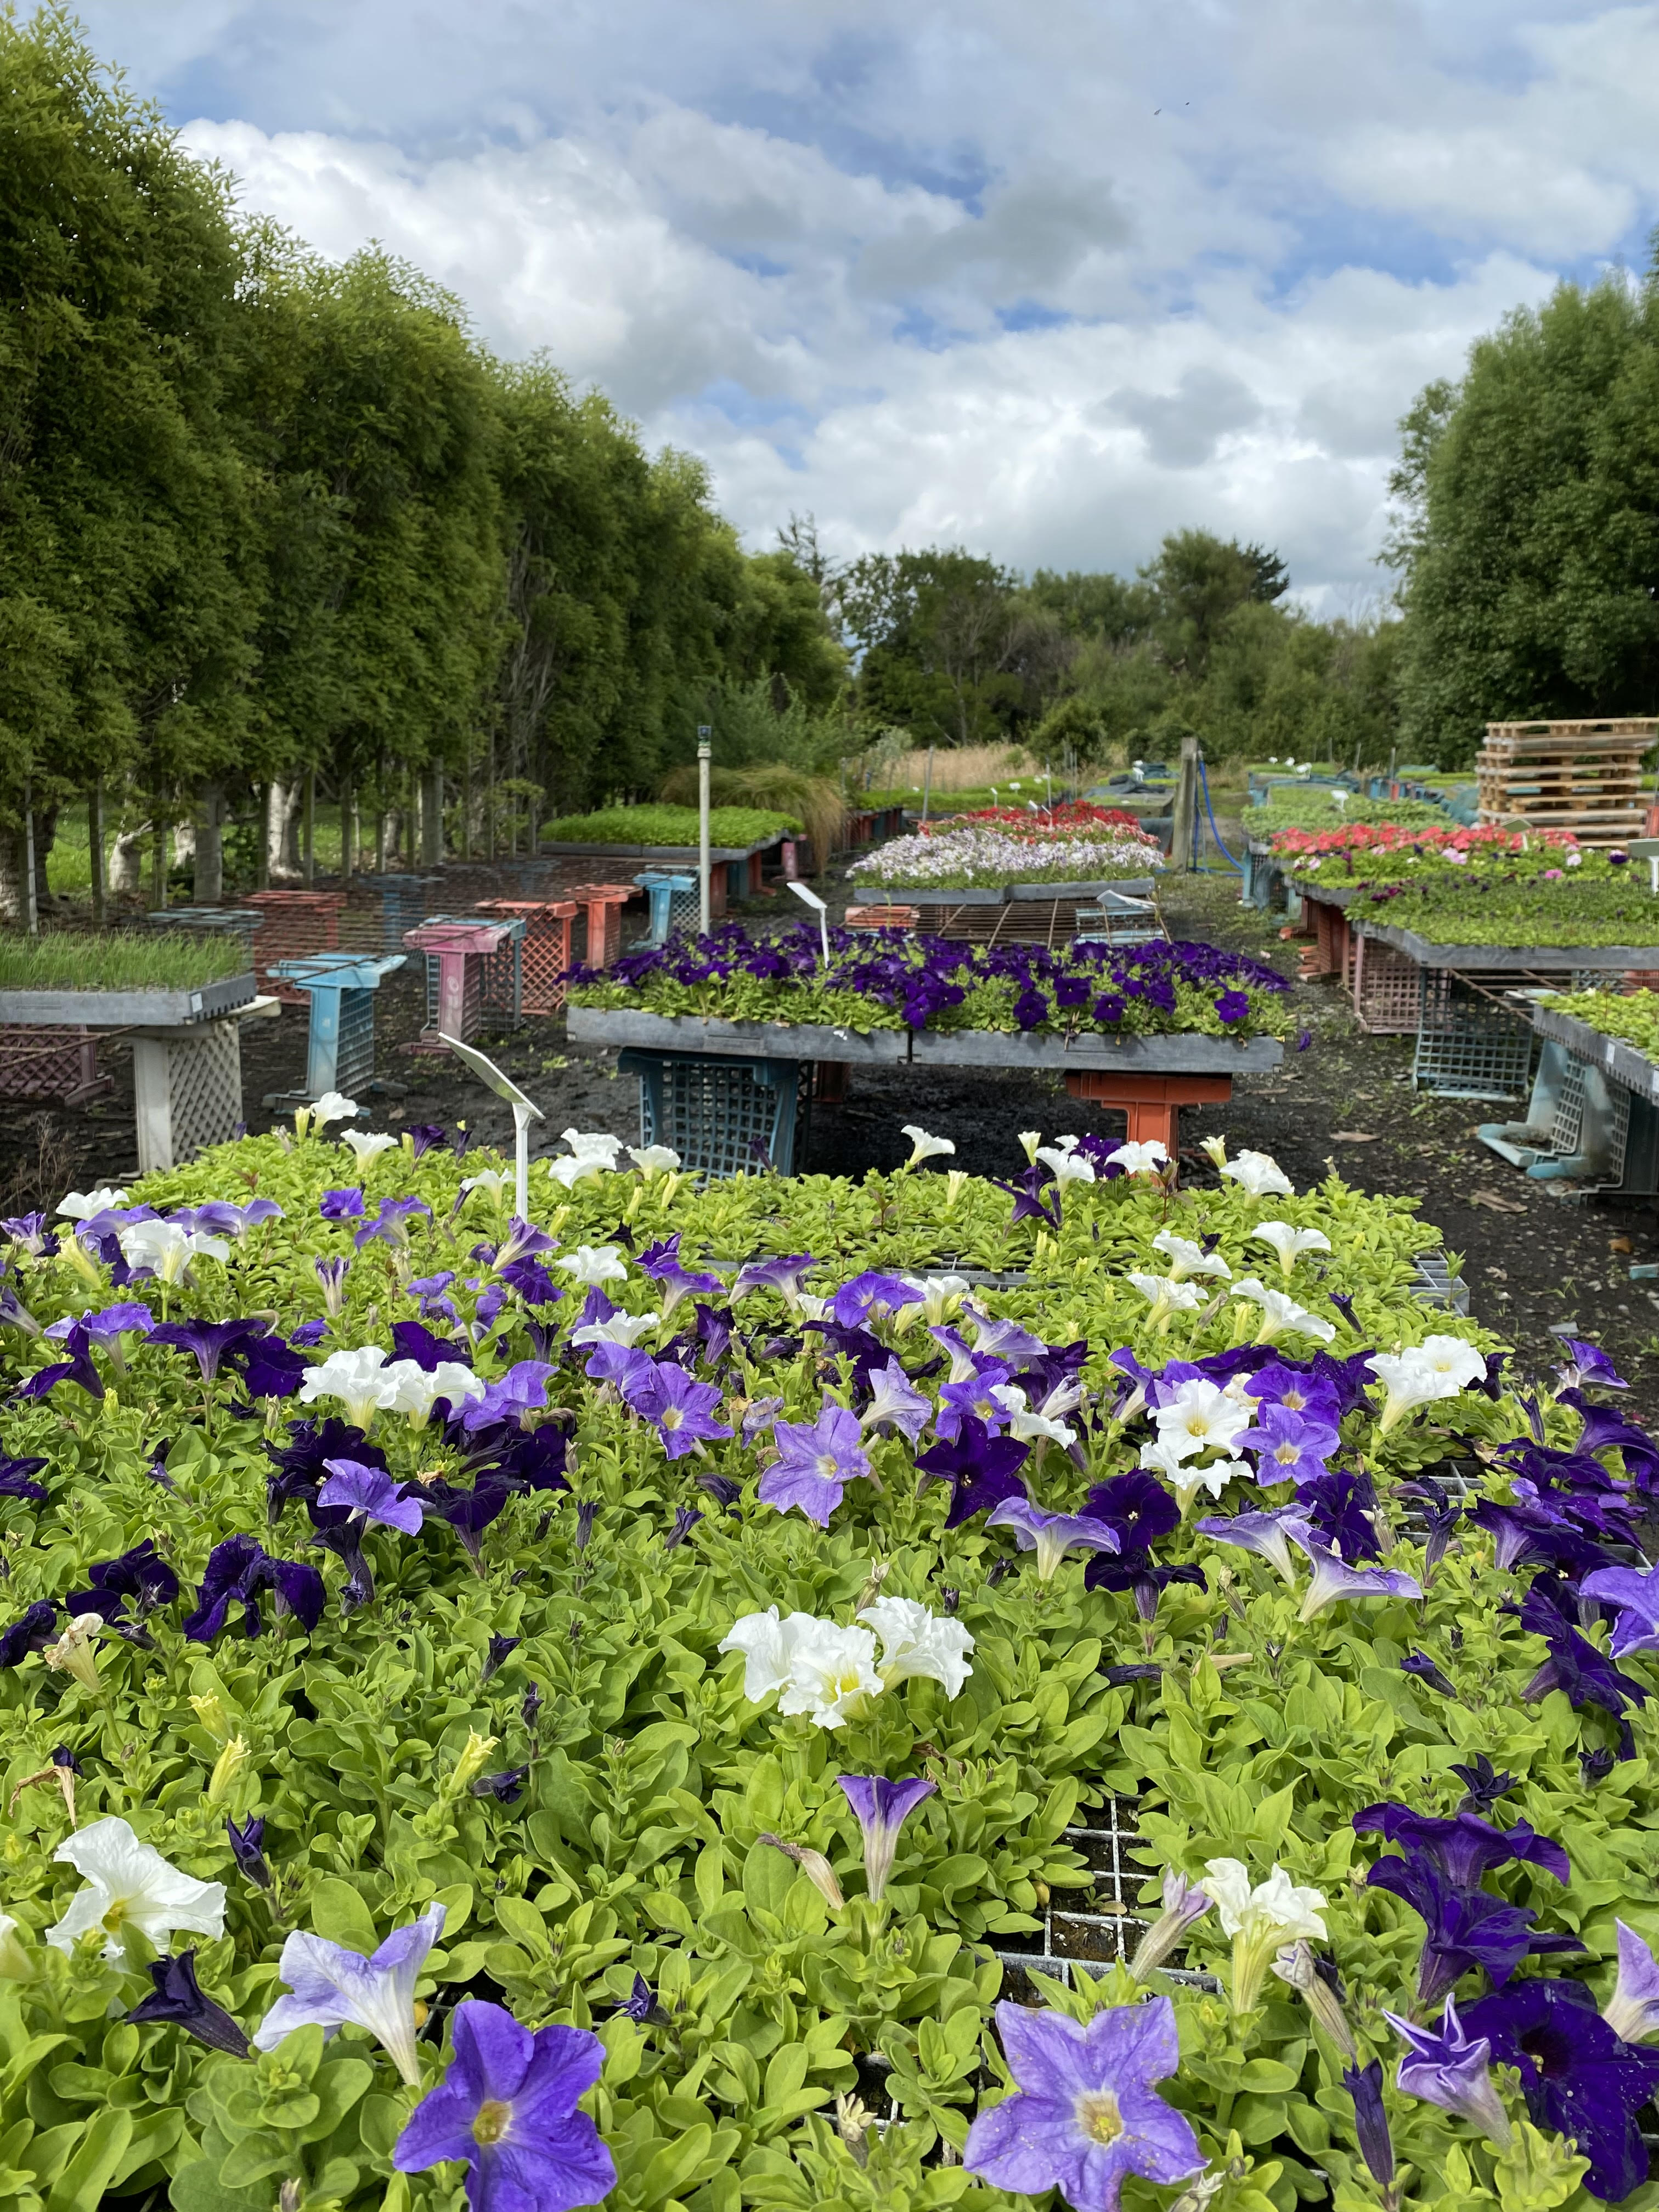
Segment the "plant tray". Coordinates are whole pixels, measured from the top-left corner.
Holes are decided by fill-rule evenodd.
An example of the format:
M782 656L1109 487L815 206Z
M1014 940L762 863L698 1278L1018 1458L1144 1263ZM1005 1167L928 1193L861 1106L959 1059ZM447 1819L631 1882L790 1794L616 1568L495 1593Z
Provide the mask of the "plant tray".
M1098 901L1109 893L1143 897L1152 896L1154 886L1152 876L1049 883L1014 884L1007 887L1008 898L1014 902Z
M1650 1102L1659 1103L1659 1066L1633 1045L1595 1030L1574 1018L1553 1012L1547 1003L1534 1002L1531 1010L1534 1026L1542 1036L1562 1044L1591 1066L1598 1066L1616 1083Z
M1362 922L1356 925L1363 935L1391 945L1426 967L1522 974L1540 971L1620 970L1659 971L1659 944L1644 946L1563 946L1522 947L1434 944L1406 929Z
M1265 1072L1279 1065L1284 1047L1278 1038L1260 1037L1237 1042L1211 1036L1176 1033L1112 1039L1095 1032L1068 1041L1060 1036L973 1030L923 1031L914 1034L909 1057L914 1063L1140 1074L1186 1073L1227 1075Z
M959 888L934 885L916 886L884 881L878 885L883 897L926 906L953 908L963 906L1000 906L1008 902L1009 886ZM1044 896L1054 896L1055 893L1048 890Z
M178 1026L209 1020L251 1004L256 996L256 978L251 971L193 988L73 991L54 990L0 990L0 1023L54 1026L72 1025L116 1028L137 1024L161 1027Z
M569 1007L567 1015L567 1034L571 1042L728 1057L834 1060L866 1064L903 1060L908 1057L908 1032L899 1029L861 1033L826 1025L748 1023L689 1016L672 1017L625 1009Z
M544 857L594 857L698 866L701 850L697 847L547 842L538 845L538 853ZM710 848L710 861L714 864L744 860L755 854L769 852L785 842L787 833L781 833L746 848Z

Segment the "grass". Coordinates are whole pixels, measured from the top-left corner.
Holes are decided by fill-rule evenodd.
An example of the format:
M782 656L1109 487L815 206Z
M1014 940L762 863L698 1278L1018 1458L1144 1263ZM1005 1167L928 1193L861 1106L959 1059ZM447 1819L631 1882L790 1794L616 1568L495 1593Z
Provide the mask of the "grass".
M0 988L20 990L76 990L187 989L248 971L250 962L240 939L165 933L86 934L50 931L34 940L13 933L0 934Z

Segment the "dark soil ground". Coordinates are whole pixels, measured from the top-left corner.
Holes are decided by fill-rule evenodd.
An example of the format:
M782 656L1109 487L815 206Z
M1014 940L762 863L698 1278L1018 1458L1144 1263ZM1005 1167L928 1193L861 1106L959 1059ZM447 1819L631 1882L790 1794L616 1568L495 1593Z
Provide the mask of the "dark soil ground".
M1249 1146L1272 1152L1300 1188L1335 1170L1360 1190L1413 1195L1461 1262L1476 1317L1516 1343L1523 1369L1540 1370L1554 1356L1551 1330L1567 1327L1606 1346L1647 1404L1659 1403L1659 1286L1630 1279L1632 1265L1659 1261L1659 1206L1566 1201L1509 1167L1475 1139L1476 1122L1519 1117L1522 1108L1434 1098L1411 1087L1411 1040L1363 1036L1334 982L1295 983L1293 1008L1312 1040L1270 1075L1239 1078L1230 1105L1186 1109L1182 1123L1183 1174L1201 1181L1213 1173L1196 1147L1202 1136L1224 1132L1234 1152ZM930 1072L924 1079L897 1069L858 1071L845 1104L813 1106L805 1167L847 1176L897 1165L909 1150L900 1125L915 1121L957 1141L957 1166L1006 1177L1024 1165L1017 1133L1121 1130L1121 1115L1070 1100L1060 1082L1011 1073ZM135 1171L131 1054L118 1042L103 1048L115 1093L88 1110L12 1109L0 1128L0 1211L55 1201L65 1188L129 1179ZM484 1043L546 1113L532 1134L536 1152L555 1151L567 1126L632 1135L639 1127L636 1084L617 1074L614 1054L568 1046L560 1018ZM408 969L383 985L377 1006L380 1088L371 1125L465 1120L486 1141L511 1143L511 1115L477 1080L448 1060L408 1059L395 1048L419 1033L424 989ZM1297 956L1273 920L1238 905L1236 878L1218 875L1177 879L1163 900L1170 933L1246 950L1295 975ZM249 1127L267 1127L277 1118L262 1098L299 1085L305 1064L306 1012L285 1009L278 1018L243 1024L244 1097ZM762 929L796 920L799 910L775 897L754 903L744 918Z

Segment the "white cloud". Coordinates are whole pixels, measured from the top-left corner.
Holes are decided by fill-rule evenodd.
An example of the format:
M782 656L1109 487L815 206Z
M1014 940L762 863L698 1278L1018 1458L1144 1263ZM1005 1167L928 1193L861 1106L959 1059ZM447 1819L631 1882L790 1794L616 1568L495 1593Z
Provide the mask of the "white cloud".
M245 197L337 257L375 237L461 295L485 340L509 355L545 346L578 380L600 382L647 431L704 452L726 508L757 543L790 508L813 507L836 550L952 537L1018 564L1134 566L1168 529L1197 522L1276 544L1314 596L1372 586L1397 418L1431 376L1457 374L1472 338L1555 278L1638 244L1659 198L1659 4L1597 9L1582 0L1407 0L1333 9L1327 0L1179 0L1152 11L1139 0L928 0L901 16L877 0L817 0L807 9L734 0L695 12L658 0L614 0L605 11L530 9L520 0L90 0L94 34L244 180Z

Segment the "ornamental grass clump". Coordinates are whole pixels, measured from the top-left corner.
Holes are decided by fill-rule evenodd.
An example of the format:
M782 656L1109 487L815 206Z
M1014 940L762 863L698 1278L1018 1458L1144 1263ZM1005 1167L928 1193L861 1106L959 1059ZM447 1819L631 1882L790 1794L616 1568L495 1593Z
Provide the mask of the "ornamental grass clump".
M1437 1241L1407 1200L1295 1183L1268 1153L1215 1147L1218 1182L1182 1189L1159 1146L1033 1128L1001 1183L950 1170L951 1134L913 1125L907 1164L859 1182L759 1174L698 1189L667 1151L575 1127L532 1174L526 1215L489 1200L503 1161L435 1133L355 1158L323 1125L216 1148L187 1167L1 1224L0 1649L7 1832L0 1863L0 2014L7 2202L27 2212L511 2208L1002 2212L1053 2195L1073 2207L1564 2206L1648 2200L1645 2118L1659 2081L1650 1836L1659 1821L1659 1449L1600 1349L1569 1340L1552 1375L1521 1375L1492 1334L1416 1303L1414 1261ZM1107 1953L1070 1980L1048 1944ZM1101 1829L1126 1839L1121 1869L1097 1864Z

